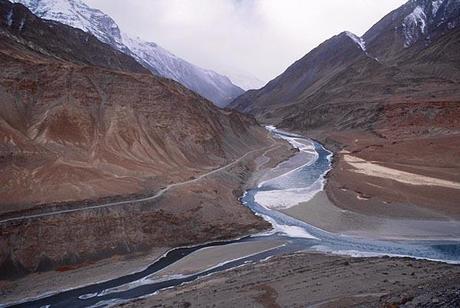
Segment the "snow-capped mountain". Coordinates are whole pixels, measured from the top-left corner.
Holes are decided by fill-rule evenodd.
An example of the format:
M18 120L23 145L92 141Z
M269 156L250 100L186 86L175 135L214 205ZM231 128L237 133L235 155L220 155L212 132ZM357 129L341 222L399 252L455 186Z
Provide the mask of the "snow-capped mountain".
M458 27L460 23L460 0L411 0L387 15L364 34L362 38L366 45L367 52L384 63L390 62L397 58L407 50L411 50L415 52L428 46L439 38L445 34Z
M81 29L94 35L101 41L112 45L116 45L119 50L123 46L120 29L113 19L99 10L91 8L81 1L77 0L13 0L12 2L21 3L27 7L36 15L45 19L54 20L73 27Z
M284 72L259 90L248 91L231 103L231 107L243 112L252 114L262 121L296 129L303 128L311 129L327 125L338 127L367 127L377 119L384 108L374 108L380 104L390 103L392 98L409 100L413 98L434 99L433 92L442 88L453 97L458 93L458 80L460 75L458 51L460 31L460 0L411 0L385 16L361 37L349 32L343 32L324 42L294 63Z
M370 56L369 51L373 56L376 60L375 54L379 58L384 53L389 52L392 58L403 49L407 49L418 44L424 47L447 32L459 26L460 22L460 0L411 0L385 17L361 37L349 32L344 32L353 40Z
M421 40L431 41L433 32L439 30L442 32L457 27L460 22L459 10L460 8L460 0L412 0L407 5L411 10L408 15L404 17L402 24L402 33L404 37L404 47L409 47ZM443 24L448 29L443 28Z
M27 6L33 13L42 18L60 22L93 34L101 41L108 44L121 51L132 56L145 67L155 74L175 80L213 102L222 108L245 91L233 84L229 78L213 71L201 68L186 61L176 56L154 43L131 37L127 34L122 32L116 23L112 18L101 11L90 7L81 0L13 0Z

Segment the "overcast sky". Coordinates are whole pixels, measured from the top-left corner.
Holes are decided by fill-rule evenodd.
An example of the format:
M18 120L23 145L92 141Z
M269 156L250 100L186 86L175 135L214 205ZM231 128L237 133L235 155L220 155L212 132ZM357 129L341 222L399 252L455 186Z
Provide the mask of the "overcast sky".
M124 32L158 44L177 55L195 64L221 72L230 70L248 72L265 81L271 80L285 70L289 65L328 38L345 30L351 31L361 36L368 28L389 12L408 0L128 0L84 0L91 6L98 8L112 16Z

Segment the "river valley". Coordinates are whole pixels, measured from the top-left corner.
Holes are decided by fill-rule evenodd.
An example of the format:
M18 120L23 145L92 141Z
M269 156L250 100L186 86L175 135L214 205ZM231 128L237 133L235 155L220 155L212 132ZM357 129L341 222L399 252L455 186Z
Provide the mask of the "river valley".
M405 238L401 239L380 239L369 236L362 236L326 231L304 221L288 215L290 209L302 203L311 201L317 194L323 192L327 173L331 168L332 153L316 141L268 127L275 137L286 140L299 149L298 153L265 174L257 186L245 192L241 199L243 204L272 224L273 229L268 232L230 241L214 242L191 247L172 249L143 271L115 279L75 289L59 292L55 294L13 305L19 307L91 307L110 306L152 295L161 290L178 286L212 274L221 273L246 265L286 255L305 251L326 254L346 255L355 257L394 256L431 260L449 263L460 263L460 235L452 234L451 230L459 230L457 222L438 222L445 225L446 237L426 240Z

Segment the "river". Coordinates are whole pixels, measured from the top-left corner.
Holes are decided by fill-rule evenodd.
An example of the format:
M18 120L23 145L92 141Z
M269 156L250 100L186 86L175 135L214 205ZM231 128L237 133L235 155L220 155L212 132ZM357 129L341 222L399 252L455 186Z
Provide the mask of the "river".
M108 306L151 295L160 290L192 281L201 277L240 266L250 262L257 262L277 255L307 250L356 256L402 256L456 263L460 263L460 241L374 240L336 234L325 231L281 213L273 208L282 209L311 198L324 187L326 174L330 170L332 153L315 141L268 127L277 138L283 138L299 149L298 153L272 170L267 178L254 188L245 192L240 201L256 214L261 216L273 225L273 231L231 241L210 243L191 247L173 249L143 271L108 281L58 293L41 298L14 305L18 307L97 307ZM205 248L239 243L280 240L286 242L282 246L266 251L234 260L222 260L218 265L198 273L187 275L176 275L161 279L153 278L153 274L193 253ZM263 206L269 202L271 207Z

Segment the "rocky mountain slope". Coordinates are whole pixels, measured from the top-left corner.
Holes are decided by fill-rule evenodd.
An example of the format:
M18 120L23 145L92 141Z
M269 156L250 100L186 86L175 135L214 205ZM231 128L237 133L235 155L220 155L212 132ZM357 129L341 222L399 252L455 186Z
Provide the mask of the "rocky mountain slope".
M99 10L90 7L80 0L15 0L29 8L33 13L42 18L57 21L93 34L98 39L131 56L152 72L160 76L175 80L221 107L225 106L244 91L232 83L229 78L213 71L204 69L190 63L176 56L154 43L144 41L139 38L134 38L122 32L113 19Z
M235 100L231 105L238 110L255 115L261 121L284 128L309 134L326 142L329 146L345 150L336 155L336 167L331 174L328 187L328 195L337 204L348 209L366 212L371 208L380 208L382 213L390 214L389 204L409 204L426 207L452 217L460 217L460 212L454 201L460 199L459 190L421 185L416 187L398 182L397 173L402 170L409 171L415 179L419 175L434 177L431 183L440 178L460 183L460 167L458 157L460 126L460 32L460 0L411 0L386 16L360 38L348 32L344 32L328 40L313 50L260 90L249 91ZM355 157L391 168L379 177L370 171L358 170ZM363 204L373 205L366 208Z
M431 1L419 0L409 2L386 16L361 38L349 32L344 32L328 40L313 50L260 90L249 91L234 101L231 106L239 110L256 115L260 119L276 123L288 117L300 121L305 118L301 112L340 102L351 107L364 100L368 106L390 95L394 99L394 93L398 91L398 97L410 98L417 96L431 97L423 87L413 88L423 82L436 84L440 91L444 87L457 95L456 86L451 82L457 82L460 76L458 67L459 57L455 51L458 46L458 26L460 19L460 0ZM362 113L341 123L324 115L310 123L292 124L293 128L311 128L318 126L336 124L343 127L360 125ZM316 122L321 119L324 123Z
M217 166L243 154L264 139L265 132L250 119L235 112L220 111L207 101L173 81L153 76L133 59L100 42L90 34L52 21L44 21L31 14L22 5L12 5L2 0L2 59L1 83L2 87L2 141L3 177L8 184L2 187L2 204L80 199L84 197L93 197L144 188L138 179L149 178L154 186L163 185L177 177L185 177L199 170ZM57 195L45 192L51 187L56 187ZM32 187L34 182L41 183L41 187Z
M4 275L30 271L51 269L60 264L71 264L149 248L179 245L219 238L226 238L266 227L265 223L239 204L236 197L250 174L252 159L277 144L253 119L234 111L222 110L175 81L154 76L130 57L101 42L87 32L52 21L45 21L35 16L24 6L0 0L0 178L0 274ZM140 199L140 195L153 194L173 184L187 181L191 184L176 187L152 200L127 202L101 209L85 209L89 205L98 205L120 200ZM26 218L25 216L70 209L84 209L80 211ZM195 179L225 165L230 166L208 178ZM8 221L12 217L20 219Z

